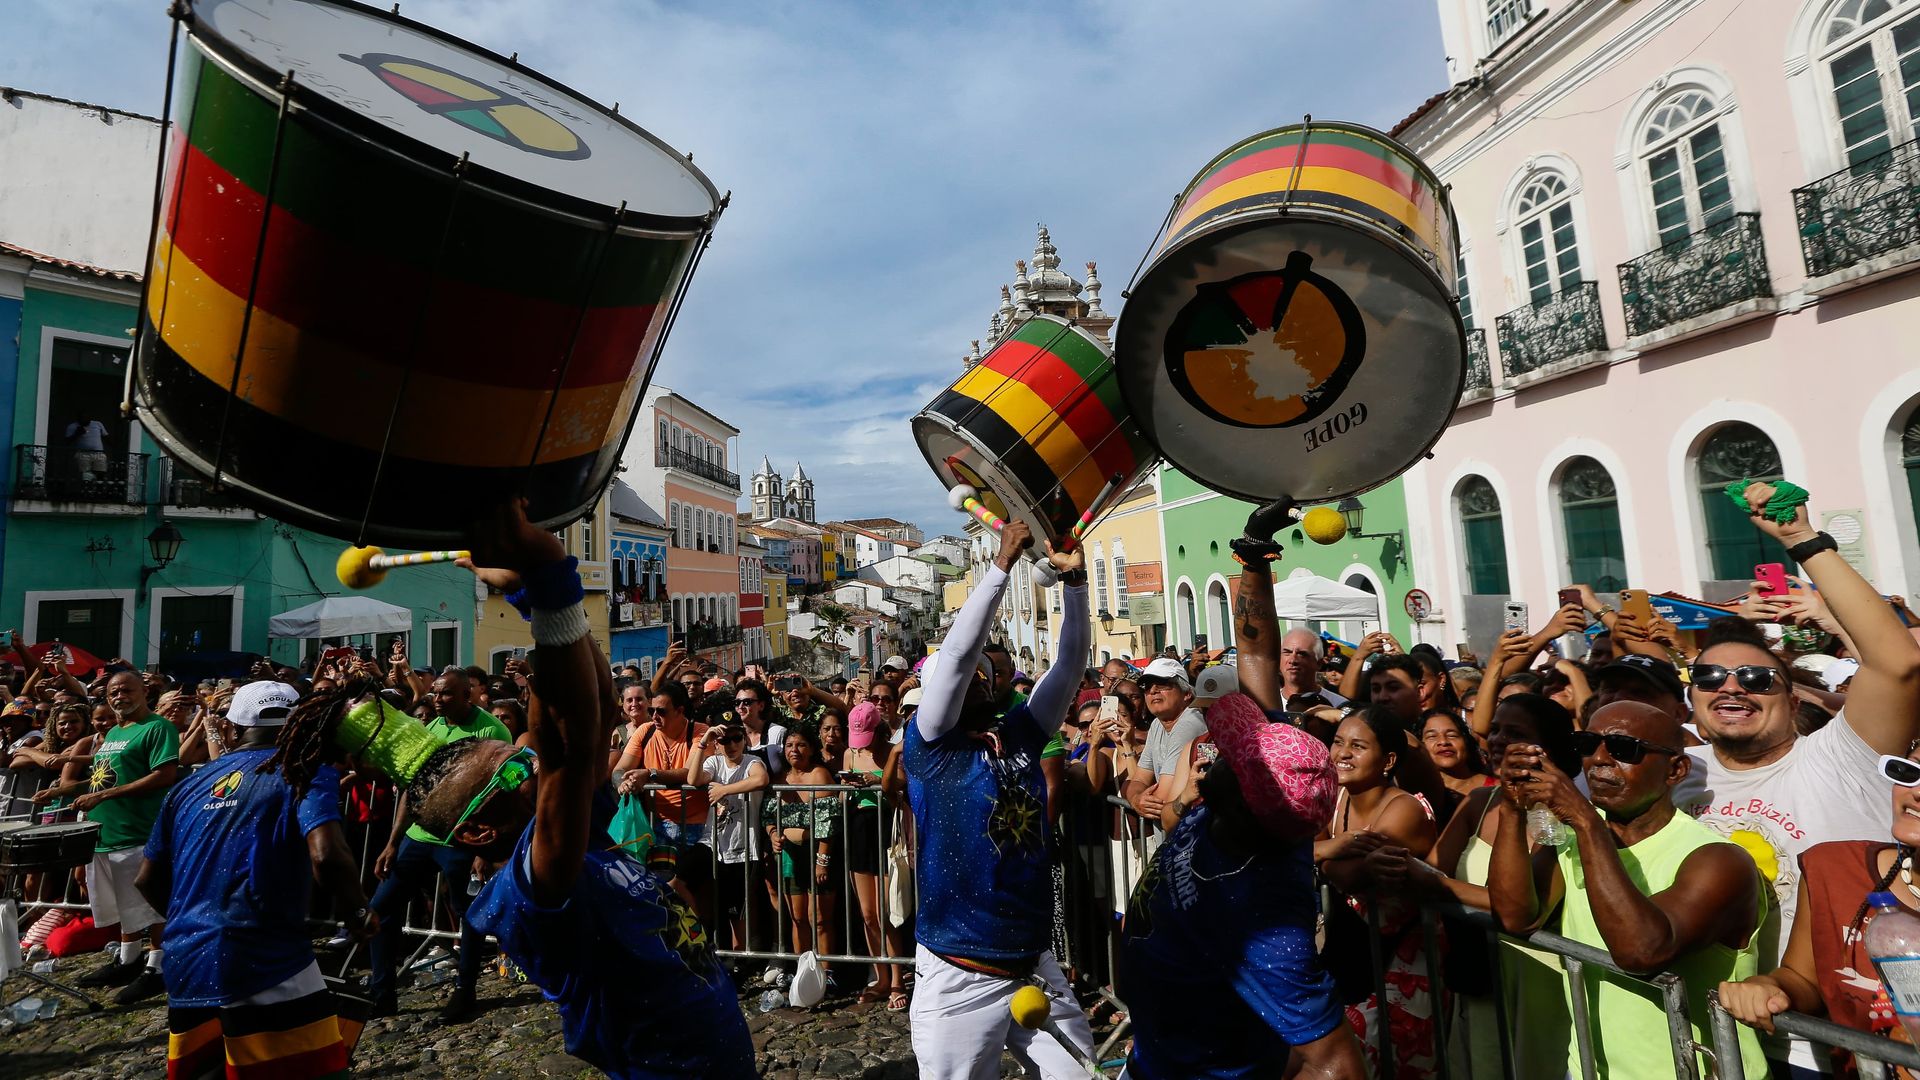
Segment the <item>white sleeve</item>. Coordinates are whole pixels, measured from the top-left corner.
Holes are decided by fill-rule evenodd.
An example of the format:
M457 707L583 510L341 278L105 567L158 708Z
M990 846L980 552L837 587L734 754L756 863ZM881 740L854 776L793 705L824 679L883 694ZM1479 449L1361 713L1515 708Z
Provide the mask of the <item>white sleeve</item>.
M1053 664L1034 685L1027 704L1031 715L1043 732L1050 735L1058 730L1084 678L1090 640L1087 587L1083 584L1078 586L1060 586L1064 592L1059 638Z
M1844 705L1827 724L1813 734L1803 737L1801 751L1816 763L1809 776L1820 778L1815 782L1822 785L1831 784L1843 787L1863 805L1875 807L1877 813L1884 814L1890 785L1879 772L1879 754L1850 726Z
M955 617L936 660L929 664L922 687L922 703L914 718L922 738L929 742L938 741L958 723L967 684L973 677L992 622L1008 584L1008 573L996 564L990 567Z

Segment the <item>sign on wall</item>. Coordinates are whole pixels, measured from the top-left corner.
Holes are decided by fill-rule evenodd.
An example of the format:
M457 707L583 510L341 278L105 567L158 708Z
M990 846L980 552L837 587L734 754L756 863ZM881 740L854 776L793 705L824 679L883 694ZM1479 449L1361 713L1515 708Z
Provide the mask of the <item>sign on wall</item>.
M1126 619L1135 626L1160 625L1166 623L1164 595L1155 594L1141 595L1129 593Z
M1125 569L1125 581L1131 609L1133 595L1144 593L1164 593L1162 563L1156 562L1128 563Z

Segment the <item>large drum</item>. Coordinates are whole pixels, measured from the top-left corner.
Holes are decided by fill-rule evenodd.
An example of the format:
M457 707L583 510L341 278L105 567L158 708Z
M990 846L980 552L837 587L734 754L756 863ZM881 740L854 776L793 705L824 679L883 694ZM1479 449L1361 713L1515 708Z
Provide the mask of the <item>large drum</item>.
M258 510L354 541L421 547L457 546L474 505L517 491L530 499L529 518L552 528L581 516L610 478L682 291L723 204L711 183L684 157L627 120L514 62L398 16L343 0L194 0L184 16L164 180L134 375L140 416L167 452L229 486Z
M929 464L949 488L965 483L979 490L982 503L1000 518L1026 521L1036 537L1060 544L1086 515L1095 519L1131 488L1158 459L1131 420L1120 395L1110 354L1100 341L1063 318L1041 314L1028 319L925 408L913 421L914 435Z
M1121 390L1143 432L1169 461L1207 486L1257 502L1284 497L1303 503L1329 501L1367 490L1403 473L1436 441L1455 405L1465 377L1465 337L1451 289L1457 254L1453 213L1443 185L1411 152L1377 131L1351 124L1308 122L1246 139L1208 164L1183 193L1121 316L1115 340Z

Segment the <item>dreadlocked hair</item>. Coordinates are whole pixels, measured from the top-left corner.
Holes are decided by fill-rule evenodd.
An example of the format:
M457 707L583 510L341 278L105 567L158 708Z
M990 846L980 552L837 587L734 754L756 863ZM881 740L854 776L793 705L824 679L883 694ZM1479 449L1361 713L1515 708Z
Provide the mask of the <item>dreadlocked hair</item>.
M331 752L333 737L350 706L372 688L365 678L350 681L333 689L309 694L294 706L276 741L275 753L257 768L256 773L279 772L293 788L296 798L304 795Z
M406 788L408 807L421 827L437 837L449 840L458 808L441 805L446 800L436 800L435 796L441 784L470 753L483 749L490 740L477 738L457 740L437 748L423 761Z
M1847 940L1856 940L1871 903L1872 894L1887 890L1894 879L1913 855L1913 848L1904 844L1897 844L1894 857L1888 869L1863 899L1849 925Z

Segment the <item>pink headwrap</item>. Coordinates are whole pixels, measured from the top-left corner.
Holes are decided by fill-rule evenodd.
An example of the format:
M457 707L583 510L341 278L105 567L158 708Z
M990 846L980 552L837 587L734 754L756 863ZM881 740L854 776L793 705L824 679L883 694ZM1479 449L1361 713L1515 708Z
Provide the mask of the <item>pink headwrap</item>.
M1326 827L1332 817L1337 787L1327 748L1311 735L1286 723L1270 722L1257 704L1244 694L1234 693L1219 698L1207 712L1209 735L1229 763L1246 805L1267 831L1283 839L1307 839Z

